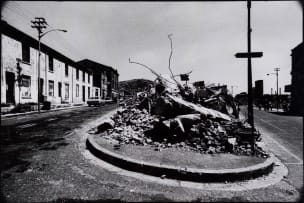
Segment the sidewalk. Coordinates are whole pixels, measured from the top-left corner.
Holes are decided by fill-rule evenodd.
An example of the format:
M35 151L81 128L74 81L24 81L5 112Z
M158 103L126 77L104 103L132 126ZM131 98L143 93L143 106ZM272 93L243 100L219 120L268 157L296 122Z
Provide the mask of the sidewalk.
M49 110L40 110L40 113L44 113L55 111L58 111L66 109L77 108L82 107L88 105L84 103L76 103L74 104L70 104L58 105L54 105L52 106L54 107ZM35 114L39 113L38 111L28 111L30 112L18 113L12 113L1 115L1 119L4 118L9 118L19 116Z

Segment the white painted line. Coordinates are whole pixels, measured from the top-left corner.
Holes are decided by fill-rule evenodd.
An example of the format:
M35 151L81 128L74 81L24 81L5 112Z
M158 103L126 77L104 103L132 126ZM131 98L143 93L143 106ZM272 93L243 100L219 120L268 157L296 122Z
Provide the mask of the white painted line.
M286 165L303 165L303 162L298 162L296 163L283 163Z
M45 120L47 121L53 121L59 119L57 118L51 118L49 119Z
M260 120L268 125L281 131L285 133L287 133L287 131L285 131L285 130L278 127L274 125L263 119L259 118Z
M270 139L271 142L273 142L283 149L285 151L296 159L300 162L304 163L303 162L303 160L291 152L285 147L273 138L270 136L266 137L269 139ZM263 134L268 134L266 133L265 133Z
M23 128L21 129L31 127L36 125L38 124L33 123L31 124L27 124L16 127L19 128Z

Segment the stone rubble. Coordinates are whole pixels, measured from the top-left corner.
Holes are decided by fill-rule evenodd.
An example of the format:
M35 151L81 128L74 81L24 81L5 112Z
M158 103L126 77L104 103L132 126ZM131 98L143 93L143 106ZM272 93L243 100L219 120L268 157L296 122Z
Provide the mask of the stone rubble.
M114 145L114 149L119 149L122 144L147 145L154 147L155 151L160 151L164 148L181 148L205 154L228 153L243 155L253 155L265 158L269 156L257 143L260 139L260 133L254 129L253 133L250 125L246 122L242 122L237 118L231 115L225 114L213 109L204 107L199 104L184 100L180 95L174 95L165 90L167 88L157 88L162 91L154 94L149 94L149 91L137 94L137 96L124 101L122 109L118 110L116 114L102 124L97 127L95 133L100 135L107 139L119 141L119 144Z

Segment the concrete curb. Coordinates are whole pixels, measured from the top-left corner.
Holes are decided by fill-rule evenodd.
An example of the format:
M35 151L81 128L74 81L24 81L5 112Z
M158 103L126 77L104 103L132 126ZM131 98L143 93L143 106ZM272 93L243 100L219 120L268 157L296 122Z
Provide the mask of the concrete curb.
M248 167L244 168L230 169L222 169L218 170L210 169L186 168L178 167L170 165L156 164L143 161L139 161L128 157L123 156L108 150L104 148L97 144L93 136L95 135L89 135L86 141L86 145L89 151L97 157L114 165L130 171L138 172L154 176L162 177L161 176L166 174L166 178L197 182L221 182L230 181L228 182L246 180L258 177L270 173L273 169L274 164L275 160L273 155L267 158L265 162Z
M8 118L20 116L26 115L37 114L40 112L36 111L32 111L30 112L21 113L9 114L5 115L1 115L1 119L4 118ZM74 106L68 107L58 108L47 110L41 110L40 113L45 113L55 111L65 110L66 109L77 108L85 106L86 105L76 105Z

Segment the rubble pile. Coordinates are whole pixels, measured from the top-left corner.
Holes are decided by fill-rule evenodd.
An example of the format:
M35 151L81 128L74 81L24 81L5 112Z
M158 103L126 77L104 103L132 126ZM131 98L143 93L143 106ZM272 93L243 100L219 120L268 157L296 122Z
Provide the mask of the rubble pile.
M180 148L197 152L210 154L223 153L232 153L242 155L253 155L266 158L268 154L254 143L260 140L260 134L256 131L252 134L250 125L214 110L205 108L201 106L185 101L181 98L170 95L162 96L154 99L150 98L146 95L141 94L137 97L125 101L124 107L116 112L113 116L98 127L96 133L101 134L105 139L115 140L120 143L113 148L117 149L123 144L149 145L153 147L158 151L164 148ZM148 100L144 106L142 102ZM149 102L151 106L149 113ZM169 115L168 111L173 111Z
M133 97L128 99L121 103L122 109L117 112L112 118L97 127L96 133L107 139L117 140L119 144L113 146L116 150L123 144L151 145L156 150L172 147L204 153L214 154L217 153L230 153L246 155L253 155L266 158L268 154L258 147L256 141L260 141L260 133L251 127L248 123L239 121L239 112L232 96L227 93L227 88L220 86L206 87L204 81L193 88L186 84L182 85L175 79L169 63L169 69L171 73L171 77L159 74L147 66L129 59L130 63L139 65L151 71L156 77L154 83L148 85L144 91L136 93Z

